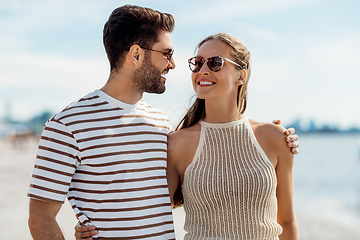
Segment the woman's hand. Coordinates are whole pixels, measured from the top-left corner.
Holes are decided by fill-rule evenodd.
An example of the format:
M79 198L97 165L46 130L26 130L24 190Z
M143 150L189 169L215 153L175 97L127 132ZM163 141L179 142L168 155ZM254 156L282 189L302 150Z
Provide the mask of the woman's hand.
M80 225L79 221L78 223L75 227L75 236L76 240L90 240L94 239L91 237L94 236L98 234L98 232L95 227L96 226L86 226Z

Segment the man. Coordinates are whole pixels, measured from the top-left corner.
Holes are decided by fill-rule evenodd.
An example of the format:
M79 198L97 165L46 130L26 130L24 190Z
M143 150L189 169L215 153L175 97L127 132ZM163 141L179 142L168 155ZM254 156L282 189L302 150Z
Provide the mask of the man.
M103 87L72 103L62 111L54 115L45 125L41 138L28 195L30 200L29 228L34 239L64 239L55 218L65 199L67 197L82 225L91 225L96 227L99 239L175 239L173 225L171 208L166 177L166 156L167 134L172 130L166 115L141 100L143 92L161 93L165 91L165 74L176 66L172 57L173 49L170 34L174 27L174 19L172 15L136 6L126 5L114 10L105 25L103 38L111 69L109 79ZM289 139L296 140L296 136Z

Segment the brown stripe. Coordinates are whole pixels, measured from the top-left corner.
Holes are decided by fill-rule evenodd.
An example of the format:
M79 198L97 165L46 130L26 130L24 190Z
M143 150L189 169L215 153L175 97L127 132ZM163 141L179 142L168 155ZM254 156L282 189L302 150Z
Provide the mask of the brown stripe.
M70 177L74 176L73 175L73 174L57 170L56 170L49 168L37 165L35 165L34 168L35 168L46 171L62 175Z
M97 238L100 240L121 240L136 239L140 239L152 237L155 237L163 235L170 233L174 233L174 230L169 230L165 231L162 231L164 232L150 234L138 236L128 237L105 237Z
M78 133L80 133L92 131L102 130L109 129L113 129L125 127L129 127L144 126L148 126L167 129L169 128L166 126L159 125L155 125L150 123L131 123L129 124L124 124L114 125L95 127L91 128L87 128L81 129L74 131L73 132L74 135Z
M60 181L53 179L48 178L41 176L33 174L32 177L33 178L39 179L42 180L49 182L51 182L57 184L68 186L71 184L69 183Z
M45 130L57 133L63 135L67 136L68 137L74 138L73 135L63 131L60 131L60 130L49 127L45 127L44 130ZM54 122L58 122L59 124L59 122L55 120L51 120Z
M139 226L130 227L126 227L108 228L101 228L97 227L97 230L102 231L122 231L137 230L149 228L157 227L165 225L173 224L173 221L164 221L166 222L162 222L154 224Z
M134 217L120 218L91 218L91 221L107 222L122 221L129 221L142 220L147 219L164 216L168 215L172 215L172 212L165 212L161 213L155 214L150 215Z
M123 212L136 211L149 209L161 207L170 206L172 205L169 203L161 203L163 204L158 204L149 206L139 207L130 208L116 209L98 209L86 208L82 208L78 207L79 210L82 211L92 212L97 213L101 212L102 213L119 212ZM72 207L75 208L76 206Z
M69 110L77 108L82 108L91 107L95 107L105 105L106 105L109 103L106 101L103 102L92 104L87 105L73 106L66 109Z
M128 202L139 201L151 199L162 198L169 198L169 194L163 194L159 195L154 195L143 197L130 198L122 199L116 198L118 199L110 199L102 200L85 198L81 198L74 196L74 197L72 196L68 197L68 200L72 200L85 202L94 203L111 203Z
M65 202L63 201L59 201L47 198L42 197L32 194L28 193L27 196L32 198L44 201L58 203L58 204L62 204Z
M138 107L137 110L142 111L144 111L151 114L159 114L165 116L166 116L163 112L157 111L150 111L152 110L156 110L150 107L144 106L145 108L149 108L151 109L146 109Z
M145 134L152 135L160 135L167 136L167 134L166 133L156 132L147 131L143 131L141 132L136 132L126 133L110 135L105 135L93 137L81 139L77 140L78 143L82 143L83 142L95 140L112 137L122 137L126 136L143 135L147 135Z
M85 224L90 223L90 220L86 219L86 220L80 223L83 225L87 225Z
M96 149L98 148L113 147L117 146L132 145L140 144L155 143L167 144L167 141L155 140L145 140L143 141L138 141L122 142L106 144L96 145L81 149L80 151L82 152L88 150Z
M68 143L52 138L47 137L43 136L41 136L41 139L47 141L53 142L59 144L72 148L78 151L79 151L79 148L78 147Z
M30 184L30 187L36 189L42 190L48 192L54 193L57 194L66 195L67 193L68 192L64 192L48 188L32 184Z
M69 167L76 168L76 165L74 164L69 163L61 161L46 157L39 155L37 155L36 158L39 159L46 161L47 161L58 164L63 165Z
M93 167L105 167L109 166L122 164L135 163L147 162L156 161L167 161L167 159L165 158L155 157L157 158L149 158L134 160L124 160L111 162L107 163L99 164L88 164L87 162L86 166Z
M92 181L88 180L78 179L73 178L72 181L72 182L76 183L91 184L109 185L112 184L121 183L136 182L153 180L164 179L167 177L165 176L154 176L152 177L141 178L127 179L123 179L108 181Z
M144 191L154 189L168 188L168 186L166 185L159 185L155 186L151 186L139 188L130 188L122 189L104 190L91 190L79 188L70 188L69 191L73 191L85 193L100 194L105 194L120 193L131 192L140 191Z
M128 169L115 171L109 172L111 171L103 172L92 172L80 170L76 170L76 173L80 174L95 175L93 176L110 175L117 174L128 173L141 172L157 170L166 170L166 168L164 167L149 167L151 168L135 169Z
M45 150L43 151L48 151L54 153L62 155L69 157L73 159L77 159L76 158L74 155L58 150L52 148L46 147L39 145L38 149Z
M91 100L99 98L98 94L97 96L96 94L95 96L87 98L85 98L85 97L78 100L78 102L84 101Z
M66 118L76 116L91 114L93 114L105 112L116 111L121 110L123 109L121 109L117 107L116 108L108 109L102 109L90 111L79 112L67 115L65 115L57 119L60 121ZM68 112L68 109L67 110Z
M167 152L167 150L165 149L145 149L141 150L127 151L113 152L102 154L86 156L82 157L82 161L90 159L100 158L114 156L118 155L133 154L143 153L154 152Z
M79 218L80 217L84 215L82 212L80 212L76 214ZM74 210L74 207L73 208Z
M155 120L162 121L168 121L168 119L156 118L150 117L143 115L119 115L121 116L116 116L103 118L99 118L83 120L76 121L70 122L66 124L67 126L84 123L95 122L107 121L114 120L119 120L122 118L143 118Z

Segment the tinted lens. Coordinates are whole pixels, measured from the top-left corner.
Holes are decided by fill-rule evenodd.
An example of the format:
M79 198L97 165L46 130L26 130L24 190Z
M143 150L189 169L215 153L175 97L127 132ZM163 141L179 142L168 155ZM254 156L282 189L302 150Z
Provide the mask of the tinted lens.
M189 65L190 69L192 72L196 72L200 71L200 70L202 67L204 63L204 60L202 58L196 57L194 57L189 60Z
M223 64L223 59L218 56L213 57L209 58L207 63L210 70L216 72L220 70L222 68Z

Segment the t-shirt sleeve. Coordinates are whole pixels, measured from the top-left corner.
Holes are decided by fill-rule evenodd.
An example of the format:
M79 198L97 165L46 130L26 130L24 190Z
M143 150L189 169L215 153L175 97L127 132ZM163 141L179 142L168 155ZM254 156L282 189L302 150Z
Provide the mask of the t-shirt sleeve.
M76 141L68 127L59 121L51 119L45 125L40 139L32 177L28 193L28 197L40 200L58 203L62 204L65 200L73 175L80 161L79 149Z

